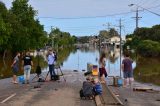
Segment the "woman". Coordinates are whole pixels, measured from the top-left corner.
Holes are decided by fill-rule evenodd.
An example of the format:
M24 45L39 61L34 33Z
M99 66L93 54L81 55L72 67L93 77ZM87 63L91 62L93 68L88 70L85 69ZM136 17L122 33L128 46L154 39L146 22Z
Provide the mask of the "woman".
M11 64L13 75L13 79L12 83L17 84L18 83L17 80L17 75L19 68L19 61L20 53L18 51L16 55L14 58L12 65Z
M23 59L22 64L22 65L24 68L24 76L25 82L23 82L29 84L30 74L31 68L33 65L32 59L30 55L30 52L26 52L26 54Z
M105 53L102 53L102 54L99 61L99 70L101 83L106 83L105 78L106 76L107 78L107 73L105 68L106 62L106 57Z

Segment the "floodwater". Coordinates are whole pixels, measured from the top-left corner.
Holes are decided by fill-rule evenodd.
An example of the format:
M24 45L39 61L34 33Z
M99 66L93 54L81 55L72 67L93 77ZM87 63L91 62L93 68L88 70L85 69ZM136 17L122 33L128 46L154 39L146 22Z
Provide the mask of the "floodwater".
M98 67L98 63L100 55L100 51L106 53L106 69L108 73L109 76L120 76L120 52L118 48L116 49L110 49L104 48L100 50L98 48L94 47L87 47L85 48L77 48L79 49L74 48L70 48L58 50L57 55L58 53L58 58L57 65L58 63L61 67L63 71L68 70L74 71L72 70L77 70L80 72L83 70L87 71L87 64L97 65ZM156 79L160 79L159 78L160 73L159 70L160 63L159 59L152 59L152 63L152 65L148 65L151 63L147 61L149 60L150 62L151 60L147 59L143 60L140 58L136 61L135 56L133 56L134 63L133 64L134 72L135 74L134 75L136 80L139 81L147 83L152 83L160 85L158 84L159 80ZM3 61L4 60L0 59L0 79L6 78L12 76L12 72L10 67L12 62L12 59L8 58ZM40 54L40 62L39 62L42 69L42 71L48 71L48 66L46 60L46 55L47 51L41 51ZM34 68L32 69L32 73L34 73L37 65L37 52L34 52L33 54L32 52L34 64ZM20 70L18 74L21 75L23 74L23 70ZM148 69L153 71L149 71L148 72L146 76L146 70L147 70ZM123 74L121 71L121 75L123 78ZM151 80L146 80L148 79L153 79ZM158 77L153 77L153 76L157 76ZM123 61L123 57L122 55L122 59ZM154 71L155 69L156 71L155 73ZM143 72L140 71L143 70Z
M87 64L97 65L97 66L99 65L98 60L99 62L100 53L98 49L90 47L91 48L84 50L86 49L77 49L76 52L71 52L67 59L63 62L62 69L71 70L79 70L77 71L87 70ZM113 51L108 51L108 49L106 48L102 48L104 49L101 51L106 53L106 69L108 73L109 76L120 76L120 54L119 56L120 52L119 49L111 50ZM133 64L133 67L135 67L135 61ZM121 71L121 75L123 76L122 73ZM122 58L123 60L123 57Z

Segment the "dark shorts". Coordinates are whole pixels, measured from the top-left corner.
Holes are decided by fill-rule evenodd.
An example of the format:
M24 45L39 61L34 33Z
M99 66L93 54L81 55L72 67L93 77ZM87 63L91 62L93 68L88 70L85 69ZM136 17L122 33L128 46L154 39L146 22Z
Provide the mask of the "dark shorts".
M13 67L12 70L13 74L16 75L17 75L18 71L18 68L17 67Z
M124 78L133 78L133 71L124 71Z
M107 77L107 73L105 68L99 68L100 77L102 77L102 75L106 75L104 76Z

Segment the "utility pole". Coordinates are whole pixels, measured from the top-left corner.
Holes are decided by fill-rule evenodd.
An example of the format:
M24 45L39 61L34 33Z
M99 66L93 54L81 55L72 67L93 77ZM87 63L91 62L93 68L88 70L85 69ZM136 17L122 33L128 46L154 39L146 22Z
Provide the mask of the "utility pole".
M53 26L51 26L51 32L53 30Z
M139 12L138 8L137 6L136 13L136 17L131 17L136 19L136 29L138 29L139 19L143 17L139 17L138 11Z
M54 39L55 38L51 37L52 41L52 49L54 45ZM51 26L51 33L53 29L53 26Z
M122 53L121 55L122 51L122 46L121 42L122 44L121 32L122 26L122 22L121 17L119 21L120 34L120 78L121 76L121 68L122 70L121 63L121 59Z
M103 26L107 26L107 29L109 32L111 25L109 22L105 24L103 24Z
M122 77L121 71L122 72L121 62L122 58L121 59L122 55L121 52L122 54L122 41L121 34L123 25L122 24L122 19L120 17L119 21L119 25L114 27L119 27L119 31L120 43L119 47L120 49L120 77Z
M111 26L109 22L107 24L108 32L110 30L110 26Z

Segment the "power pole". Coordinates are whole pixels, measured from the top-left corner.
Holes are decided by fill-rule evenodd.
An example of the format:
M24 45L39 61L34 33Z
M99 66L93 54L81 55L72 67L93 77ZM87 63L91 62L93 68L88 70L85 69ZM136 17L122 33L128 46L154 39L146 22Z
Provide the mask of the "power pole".
M107 24L108 32L110 30L110 26L111 26L109 22Z
M51 28L51 32L53 28L53 27L52 25Z
M52 42L52 49L54 45L54 40L52 36L51 38ZM53 26L51 26L51 33L53 29Z
M120 41L120 46L119 44L120 50L120 77L122 77L121 71L122 71L121 63L122 57L121 59L122 55L121 52L122 54L122 41L121 34L123 25L122 24L122 19L120 17L119 21L119 25L114 27L119 27L119 31Z
M122 41L121 35L122 25L122 20L120 18L119 22L119 26L120 32L119 31L120 37L120 78L121 76L121 71L122 67L121 66L121 59L122 53L121 55L122 51L122 43L121 45Z
M137 6L136 13L136 17L131 17L136 19L136 29L138 29L139 19L143 17L139 17L138 11L139 12L138 8Z

